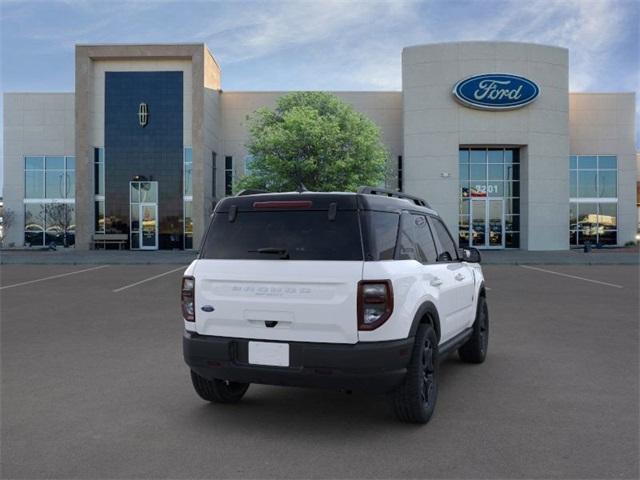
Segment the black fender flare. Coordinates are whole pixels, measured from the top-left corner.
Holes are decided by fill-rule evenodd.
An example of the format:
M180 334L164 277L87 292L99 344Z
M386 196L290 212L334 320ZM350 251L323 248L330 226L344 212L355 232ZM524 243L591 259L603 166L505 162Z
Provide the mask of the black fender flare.
M486 299L486 291L484 281L482 281L479 287L478 292L478 296L481 297L485 297Z
M431 301L425 301L418 309L414 317L409 333L409 337L413 337L416 335L419 325L424 322L424 318L430 318L435 330L438 341L441 337L441 332L439 316L437 309Z

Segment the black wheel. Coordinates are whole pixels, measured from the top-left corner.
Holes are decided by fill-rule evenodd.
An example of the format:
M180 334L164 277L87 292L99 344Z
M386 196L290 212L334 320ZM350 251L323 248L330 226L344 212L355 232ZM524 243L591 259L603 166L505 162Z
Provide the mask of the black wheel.
M437 385L438 361L438 340L432 325L425 324L420 326L417 332L410 362L405 380L397 389L389 394L394 413L399 420L414 423L427 423L433 414L436 403L438 390Z
M205 400L216 403L235 403L239 402L246 392L249 387L249 383L243 383L231 382L217 379L209 380L199 375L191 370L191 379L195 390L198 395Z
M488 348L489 332L489 316L487 304L485 297L479 297L478 302L476 317L473 327L473 333L467 342L458 349L458 353L462 361L469 363L481 363L485 360Z

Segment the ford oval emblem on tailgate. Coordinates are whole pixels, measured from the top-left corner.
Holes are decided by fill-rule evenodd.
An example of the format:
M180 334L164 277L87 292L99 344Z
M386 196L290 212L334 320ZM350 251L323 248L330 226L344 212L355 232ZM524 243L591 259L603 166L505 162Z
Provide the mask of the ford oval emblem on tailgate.
M205 305L201 307L201 310L205 312L212 312L214 311L214 307L210 305Z

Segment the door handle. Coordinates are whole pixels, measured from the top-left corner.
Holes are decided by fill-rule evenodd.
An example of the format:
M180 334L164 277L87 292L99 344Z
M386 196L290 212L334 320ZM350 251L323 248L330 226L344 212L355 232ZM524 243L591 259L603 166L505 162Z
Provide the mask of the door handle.
M440 286L443 283L441 279L437 277L435 277L430 281L430 285L436 287Z
M454 278L456 279L454 280L460 281L464 280L466 278L463 274L459 273L457 273Z

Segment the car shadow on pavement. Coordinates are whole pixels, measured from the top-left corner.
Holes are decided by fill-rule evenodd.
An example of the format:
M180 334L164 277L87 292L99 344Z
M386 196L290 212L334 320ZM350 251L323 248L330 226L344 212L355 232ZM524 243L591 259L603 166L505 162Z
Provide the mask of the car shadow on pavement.
M400 422L396 420L384 394L368 394L360 392L348 393L321 389L256 385L251 385L244 398L237 404L232 405L210 404L199 399L194 402L185 420L199 426L209 425L213 428L232 427L238 429L262 432L266 429L272 433L290 434L293 425L299 431L307 429L317 435L325 434L334 436L338 428L347 435L359 435L381 426L386 430L394 426L401 430L417 426ZM439 403L446 397L448 388L446 384L465 380L452 378L462 375L469 366L461 362L457 356L453 355L441 361ZM440 408L436 407L436 412L431 421L436 421Z

